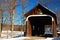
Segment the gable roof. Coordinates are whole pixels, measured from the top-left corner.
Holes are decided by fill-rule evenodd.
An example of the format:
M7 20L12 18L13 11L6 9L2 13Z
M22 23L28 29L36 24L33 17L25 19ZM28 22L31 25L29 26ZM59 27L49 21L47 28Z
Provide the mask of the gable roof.
M39 4L37 5L32 9L25 14L26 15L24 16L29 15L33 13L29 13L32 11L36 9L36 8L40 8L43 13L44 14L51 15L56 21L57 24L57 20L55 12L54 12L50 10L46 7L40 4Z

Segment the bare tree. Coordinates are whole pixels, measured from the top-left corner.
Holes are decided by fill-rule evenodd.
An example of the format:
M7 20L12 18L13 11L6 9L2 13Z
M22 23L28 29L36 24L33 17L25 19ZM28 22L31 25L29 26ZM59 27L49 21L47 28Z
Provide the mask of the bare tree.
M0 19L1 19L0 23L1 21L0 26L0 38L1 36L2 29L3 23L3 13L2 4L0 2Z
M16 0L11 0L9 1L10 3L9 2L8 7L10 7L10 10L9 10L11 14L11 24L12 30L11 33L12 31L12 35L13 37L13 33L14 25L14 15L16 4ZM12 3L11 4L11 2L12 2Z
M22 18L21 22L22 24L21 25L23 26L21 27L22 29L20 30L25 32L26 27L24 26L25 24L25 15L24 17L25 11L24 13L25 8L27 8L29 4L29 0L19 0L22 2L20 2L22 6L22 16L21 20Z
M15 12L15 7L16 7L16 0L1 0L0 2L1 2L0 9L2 7L2 9L0 10L1 13L0 14L2 14L2 16L4 16L4 17L2 17L2 19L4 18L4 20L2 20L2 23L4 21L4 23L7 23L6 21L8 21L9 24L9 21L11 21L12 32L13 32L13 28L14 28L14 12ZM8 14L2 14L3 11L2 11L3 8L4 12L8 11L9 13ZM0 32L1 32L1 29L0 29ZM9 15L7 16L7 15ZM2 5L2 6L1 6ZM5 18L6 18L6 19ZM10 19L9 18L10 18ZM9 20L8 20L9 19ZM8 28L7 29L8 29Z

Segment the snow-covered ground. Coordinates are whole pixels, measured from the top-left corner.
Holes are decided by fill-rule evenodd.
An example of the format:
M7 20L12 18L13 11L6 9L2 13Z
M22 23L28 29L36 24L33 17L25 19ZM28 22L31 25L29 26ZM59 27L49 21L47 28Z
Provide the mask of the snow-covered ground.
M35 37L19 37L17 38L12 38L6 39L4 38L0 38L0 40L60 40L60 37L51 38L47 38Z
M24 32L22 31L13 31L13 36L10 30L6 31L2 31L1 36L1 38L7 38L8 37L9 38L14 37L18 37L19 36L20 37L24 35Z
M9 30L8 31L2 31L0 40L60 40L60 37L55 37L55 38L44 38L44 37L24 37L23 35L24 35L24 32L23 31L13 31L13 38L11 38L11 31ZM8 35L8 38L7 38L7 35ZM7 33L8 33L8 34Z

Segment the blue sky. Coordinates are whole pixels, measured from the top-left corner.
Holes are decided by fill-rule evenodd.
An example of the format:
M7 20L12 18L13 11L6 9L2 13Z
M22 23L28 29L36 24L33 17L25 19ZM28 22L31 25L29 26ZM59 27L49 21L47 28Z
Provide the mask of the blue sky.
M55 12L59 12L57 11L60 10L60 2L57 0L53 0L49 2L46 7ZM37 3L36 0L29 0L29 2L26 8L24 9L25 13L32 9L32 8L36 6L36 5L39 0L37 0ZM16 6L16 10L22 13L22 6L21 5L17 7ZM44 3L48 2L47 1L47 0L44 2L41 0L39 1L42 2L42 6L43 4L46 5Z
M50 2L47 7L51 10L57 13L58 11L59 9L60 11L60 2L58 0L54 0Z
M60 10L60 1L59 0L50 0L47 4L45 4L48 0L45 0L45 2L42 1L42 0L27 0L28 2L27 2L27 7L24 10L25 13L26 13L33 8L38 4L38 1L39 3L43 3L41 5L43 5L46 6L48 9L56 13ZM22 5L20 4L20 0L17 0L17 3L20 4L19 6L16 7L16 12L15 13L19 13L20 16L22 16ZM19 17L15 15L15 17L18 17L18 18L16 18L17 20L21 20L21 17L20 18ZM18 22L15 22L15 24L19 24ZM25 4L24 4L25 7ZM40 2L39 1L40 1ZM46 5L47 5L47 6ZM16 21L16 20L15 20ZM20 21L19 21L20 22Z
M38 2L42 5L46 6L50 10L54 12L57 14L57 13L60 10L60 1L59 0L43 0L43 1L42 0L26 0L26 3L24 3L24 7L26 5L27 7L24 9L24 13L26 13L32 9L33 8L38 4ZM17 4L18 4L18 6L16 6L16 8L15 7L14 24L22 24L21 20L23 19L21 18L22 17L22 5L21 5L21 2L20 2L21 0L17 0ZM6 7L6 4L5 4L6 2L2 2L2 0L0 0L0 3L2 3L3 4L2 7L0 6L0 10L1 8L5 10L8 10L8 8ZM4 13L10 13L5 11ZM43 2L43 1L45 1ZM49 2L48 1L49 1ZM48 3L47 2L48 2ZM27 4L27 5L26 4Z

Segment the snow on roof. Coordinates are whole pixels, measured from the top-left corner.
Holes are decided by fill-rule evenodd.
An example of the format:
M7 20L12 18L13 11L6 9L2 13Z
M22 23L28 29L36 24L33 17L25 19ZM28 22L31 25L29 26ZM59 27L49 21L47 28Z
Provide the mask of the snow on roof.
M42 5L39 3L39 4L45 8L53 13L55 13L55 12L47 8L46 6Z
M27 22L29 17L40 16L48 16L52 17L52 21L54 21L54 18L52 16L43 14L44 15L32 15L28 16L26 20Z

